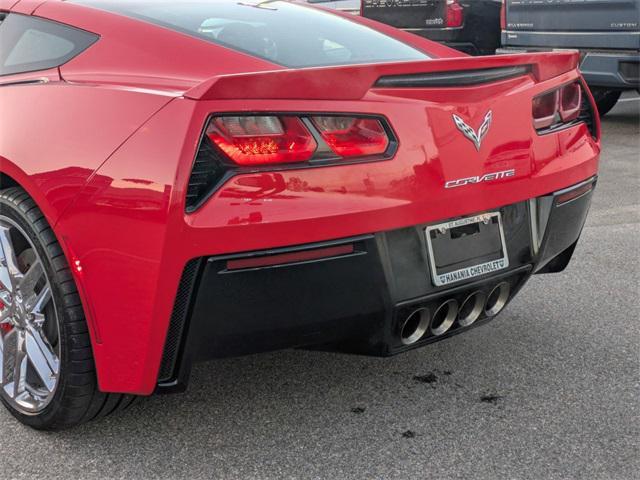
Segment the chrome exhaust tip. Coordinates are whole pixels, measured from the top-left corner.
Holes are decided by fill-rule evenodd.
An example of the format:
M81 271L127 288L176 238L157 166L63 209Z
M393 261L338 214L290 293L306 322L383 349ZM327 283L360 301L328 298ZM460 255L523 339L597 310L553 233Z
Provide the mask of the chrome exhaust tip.
M444 334L453 326L458 314L458 301L451 299L440 305L434 314L431 322L430 331L435 336L439 336Z
M488 296L484 309L486 315L490 317L494 316L501 312L507 303L510 293L510 284L506 282L502 282L493 289Z
M420 308L415 310L406 318L401 327L400 336L401 342L405 345L412 345L421 339L426 333L429 327L429 311L425 308Z
M471 325L479 319L484 310L487 297L485 293L481 291L476 291L467 296L461 305L458 314L458 324L463 327L467 327Z

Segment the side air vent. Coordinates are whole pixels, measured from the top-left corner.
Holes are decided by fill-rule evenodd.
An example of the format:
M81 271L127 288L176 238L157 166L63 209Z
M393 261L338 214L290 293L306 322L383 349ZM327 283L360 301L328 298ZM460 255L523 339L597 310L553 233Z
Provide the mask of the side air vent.
M596 129L595 120L594 109L587 94L583 90L580 112L578 117L577 122L584 122L587 126L593 138L597 139L598 135Z
M195 289L199 270L200 271L201 259L195 259L187 263L183 272L177 293L165 343L158 380L158 384L168 383L174 380L176 367L177 365L183 338L186 332L186 325L194 289Z
M199 148L194 164L188 186L186 198L186 212L191 213L201 206L206 200L220 180L224 177L226 170L224 163L209 138L205 135L202 139Z
M376 82L375 87L384 88L416 88L470 86L498 81L526 75L531 72L531 67L527 65L522 66L508 67L448 72L439 72L382 77Z

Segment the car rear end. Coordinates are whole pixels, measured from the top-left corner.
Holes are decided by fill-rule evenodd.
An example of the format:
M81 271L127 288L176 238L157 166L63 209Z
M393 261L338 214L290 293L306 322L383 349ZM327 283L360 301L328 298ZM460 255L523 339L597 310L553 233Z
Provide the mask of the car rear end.
M143 394L184 388L193 361L292 347L318 348L382 356L392 355L442 339L489 321L500 313L533 273L561 271L568 264L584 223L596 179L599 151L599 122L573 53L550 53L476 58L451 56L394 31L374 32L371 22L286 3L269 3L268 8L228 3L226 14L202 12L203 2L183 2L146 16L144 22L193 29L189 34L210 43L212 58L260 59L266 66L245 73L217 75L186 90L160 110L96 171L86 189L58 225L63 234L93 222L81 240L69 239L70 247L82 265L81 286L91 295L93 316L102 341L96 353L102 389ZM66 78L99 86L99 76L76 64L61 68ZM140 3L140 12L123 3L117 13L138 18L154 4ZM313 18L297 41L281 36L295 33L301 16ZM117 282L104 282L104 278L122 278L128 288Z
M486 55L494 53L500 42L500 28L499 24L500 2L495 0L416 0L397 2L387 2L379 0L362 0L362 16L420 35L471 55Z
M640 89L640 3L635 0L606 0L579 2L568 0L561 0L550 2L504 0L503 7L502 44L504 52L549 50L554 49L575 49L581 52L581 70L589 86L613 90Z

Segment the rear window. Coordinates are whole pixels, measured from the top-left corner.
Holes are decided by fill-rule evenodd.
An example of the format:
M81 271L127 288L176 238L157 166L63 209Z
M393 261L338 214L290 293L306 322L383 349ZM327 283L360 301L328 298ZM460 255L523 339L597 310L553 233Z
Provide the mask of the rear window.
M177 2L159 1L135 1L72 0L76 3L88 5L156 24L206 40L288 67L311 67L396 61L424 60L429 58L425 53L368 27L330 13L283 1L265 2L254 4L232 1L181 1Z

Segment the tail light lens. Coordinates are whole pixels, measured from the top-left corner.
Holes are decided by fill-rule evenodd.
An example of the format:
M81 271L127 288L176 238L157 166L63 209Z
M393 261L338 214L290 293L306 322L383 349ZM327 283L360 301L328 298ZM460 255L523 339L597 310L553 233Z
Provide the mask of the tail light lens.
M555 90L538 96L533 99L532 113L534 126L537 130L542 132L562 127L579 121L583 121L589 125L593 125L593 110L588 100L585 103L585 97L583 93L583 88L580 82L574 82Z
M272 114L254 115L215 115L209 121L199 147L189 181L186 196L186 212L195 212L232 175L247 169L254 171L260 168L338 165L342 162L369 161L391 158L397 147L397 141L385 119L367 116L294 114L276 115Z
M542 129L547 128L555 123L559 108L559 90L555 90L555 91L544 94L534 98L533 101L533 111L532 109L535 129Z
M389 145L389 139L384 127L379 120L369 118L317 116L312 118L313 123L320 133L323 139L336 154L344 158L385 154Z
M321 151L318 156L323 160L332 159L348 159L385 154L390 146L390 140L382 120L369 117L345 116L280 116L262 115L260 116L217 116L212 119L207 129L207 137L235 164L241 166L261 166L303 163L316 159L316 152ZM317 145L321 138L326 145Z
M242 166L252 166L304 162L312 157L317 148L317 144L300 119L296 117L256 116L225 116L213 118L207 130L208 137L235 163Z
M464 10L462 6L458 3L458 0L447 0L446 7L446 26L454 28L463 26L464 14Z
M502 0L500 19L501 30L505 31L507 27L506 16L506 8L507 10L506 0Z
M560 116L563 122L569 122L578 118L582 101L582 90L580 84L577 82L566 86L560 90Z

